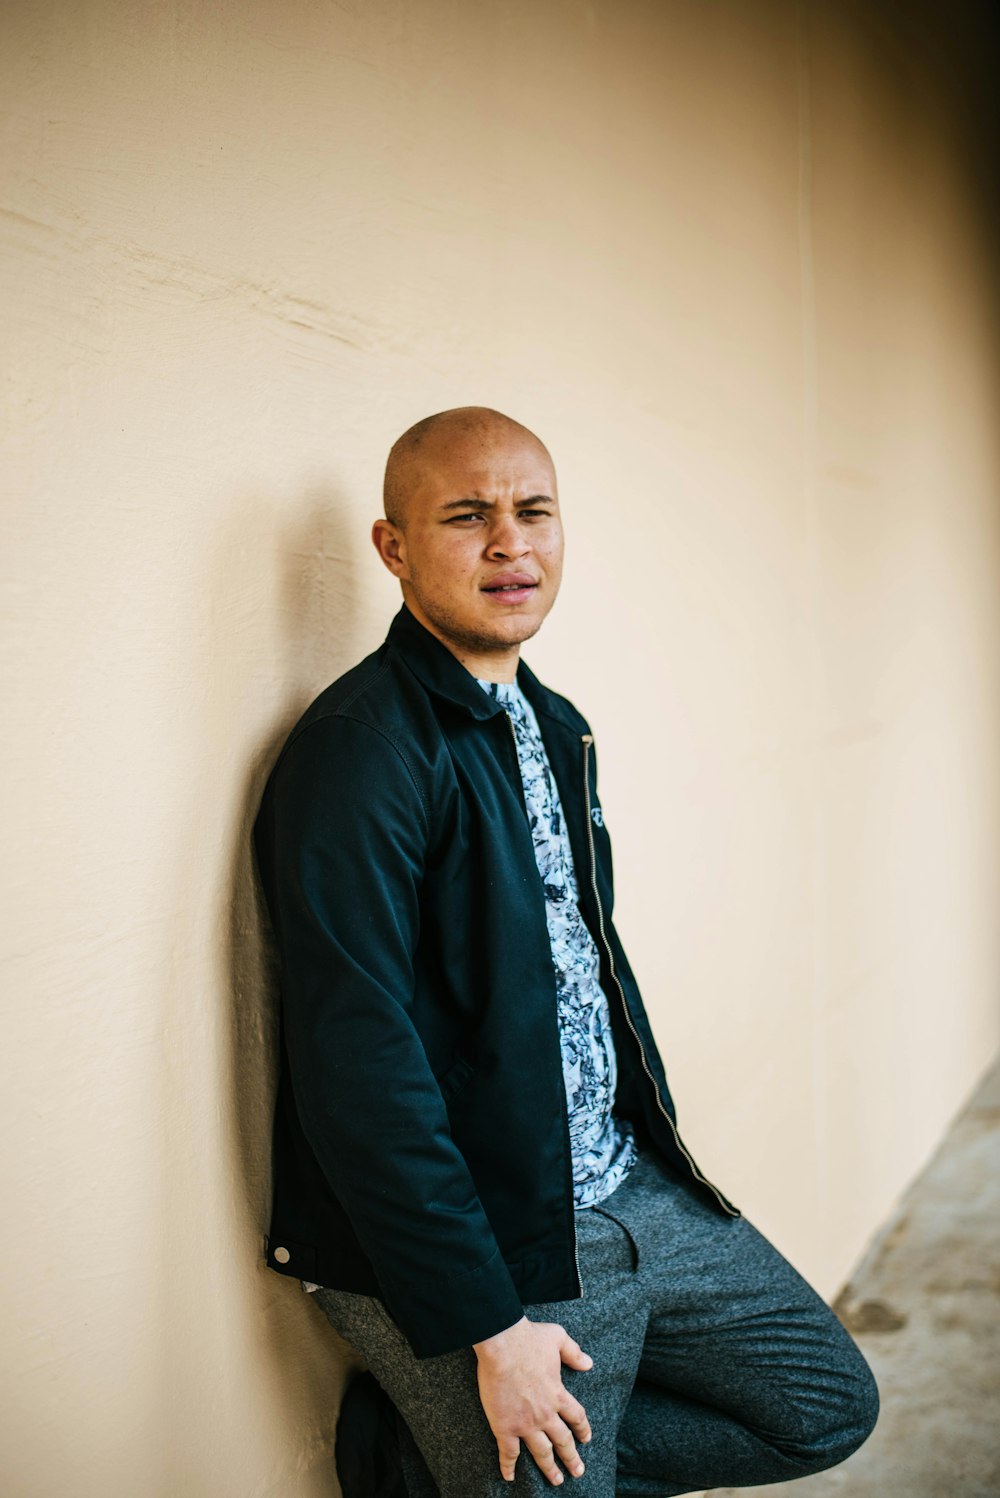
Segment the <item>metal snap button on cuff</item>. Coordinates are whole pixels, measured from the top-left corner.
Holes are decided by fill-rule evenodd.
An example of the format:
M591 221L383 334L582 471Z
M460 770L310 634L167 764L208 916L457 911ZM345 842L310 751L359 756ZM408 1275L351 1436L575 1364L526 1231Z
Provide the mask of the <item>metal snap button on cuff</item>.
M287 1264L290 1260L291 1255L287 1249L283 1247L277 1247L274 1251L273 1257L278 1263Z

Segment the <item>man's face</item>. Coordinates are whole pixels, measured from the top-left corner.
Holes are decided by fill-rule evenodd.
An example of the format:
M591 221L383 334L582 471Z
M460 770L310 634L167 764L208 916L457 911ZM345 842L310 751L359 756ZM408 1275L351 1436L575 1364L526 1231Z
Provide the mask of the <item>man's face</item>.
M562 574L563 539L554 469L544 447L519 430L501 430L442 438L414 463L404 531L389 527L398 540L393 563L380 545L384 561L402 581L405 603L423 622L461 651L504 653L535 634L555 601Z

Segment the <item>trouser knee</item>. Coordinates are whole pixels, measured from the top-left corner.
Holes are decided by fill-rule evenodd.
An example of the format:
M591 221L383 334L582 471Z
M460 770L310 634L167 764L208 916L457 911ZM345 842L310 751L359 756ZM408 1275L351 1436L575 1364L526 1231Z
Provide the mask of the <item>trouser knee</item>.
M844 1401L839 1426L830 1443L836 1452L835 1461L842 1461L860 1447L872 1433L876 1425L880 1408L880 1397L877 1384L869 1365L859 1355L859 1365L855 1377L852 1396Z
M868 1439L876 1425L880 1407L880 1395L872 1370L859 1351L850 1368L838 1382L838 1386L807 1418L795 1437L780 1442L782 1451L800 1466L803 1475L837 1465L848 1457Z

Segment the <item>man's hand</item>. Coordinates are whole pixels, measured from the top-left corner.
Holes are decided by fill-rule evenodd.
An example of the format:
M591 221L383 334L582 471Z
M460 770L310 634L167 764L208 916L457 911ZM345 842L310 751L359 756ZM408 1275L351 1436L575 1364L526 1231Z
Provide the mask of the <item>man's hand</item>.
M556 1323L530 1322L526 1317L512 1327L474 1346L478 1359L478 1385L481 1402L498 1445L501 1474L505 1481L512 1481L522 1440L544 1475L555 1485L565 1480L554 1458L558 1456L575 1478L583 1474L584 1466L576 1451L575 1438L586 1444L592 1437L584 1407L563 1387L561 1369L563 1363L583 1371L592 1367L592 1358Z

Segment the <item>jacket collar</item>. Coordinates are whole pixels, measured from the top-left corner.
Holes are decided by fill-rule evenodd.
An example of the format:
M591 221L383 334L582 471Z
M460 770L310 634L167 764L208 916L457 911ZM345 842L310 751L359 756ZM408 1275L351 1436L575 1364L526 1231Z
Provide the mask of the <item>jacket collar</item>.
M385 640L401 654L412 671L429 691L466 711L475 719L485 720L504 710L500 704L484 692L473 675L441 641L417 619L404 602L392 620ZM565 705L539 681L524 660L520 658L516 675L517 682L534 708L578 731L580 726Z

